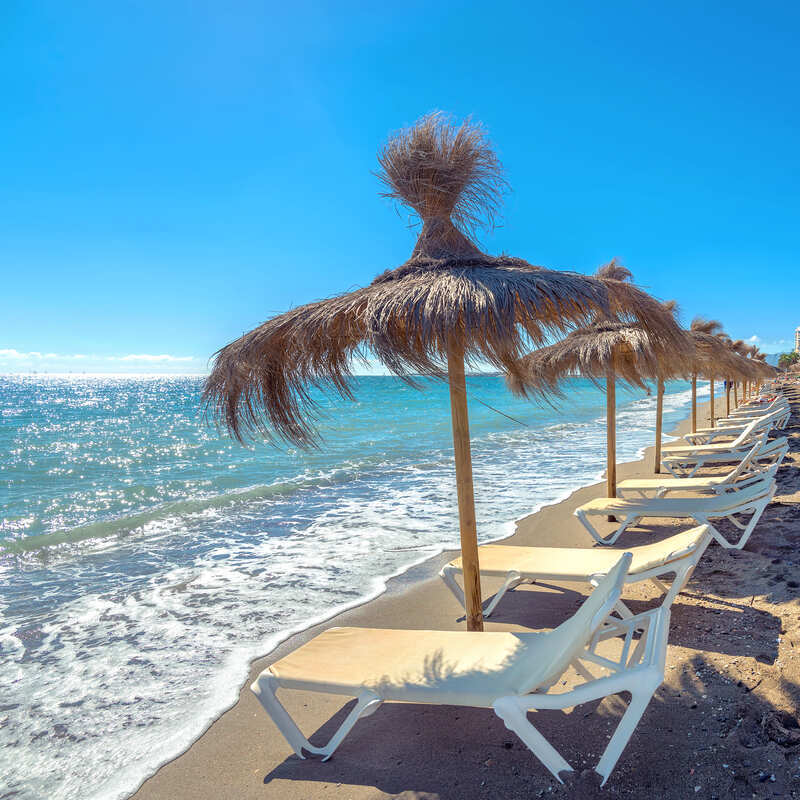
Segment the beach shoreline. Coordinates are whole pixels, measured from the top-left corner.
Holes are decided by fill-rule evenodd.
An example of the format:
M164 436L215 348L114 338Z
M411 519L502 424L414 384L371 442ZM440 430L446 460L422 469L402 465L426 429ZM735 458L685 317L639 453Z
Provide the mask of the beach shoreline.
M384 592L326 620L290 635L267 654L251 661L248 678L241 688L237 702L215 719L187 749L167 762L134 793L133 797L288 797L307 798L318 796L319 776L306 773L307 779L265 779L254 786L250 778L255 770L271 774L265 767L268 763L288 764L295 760L283 739L263 712L249 689L251 680L270 664L325 629L337 625L354 625L366 627L389 627L458 629L464 626L458 620L454 601L436 574L452 557L452 550L424 561L388 580ZM521 544L589 546L588 538L571 515L571 510L590 497L600 495L605 484L597 483L578 488L564 499L544 507L517 522L514 533L503 542ZM341 707L341 697L319 702L315 696L309 705L291 709L311 732ZM651 474L653 449L650 445L640 459L618 465L620 479L634 475ZM389 797L394 795L369 784L369 768L364 765L364 786L350 785L348 797ZM245 755L241 746L242 736L261 756ZM208 782L197 783L198 770L202 773L210 769L209 779L215 787L212 793ZM676 437L689 429L688 417L669 434ZM708 418L708 403L698 406L701 426ZM510 628L494 615L487 628L497 625ZM723 397L718 399L718 415L725 409ZM313 769L318 765L296 761ZM538 767L530 766L533 773L540 774Z

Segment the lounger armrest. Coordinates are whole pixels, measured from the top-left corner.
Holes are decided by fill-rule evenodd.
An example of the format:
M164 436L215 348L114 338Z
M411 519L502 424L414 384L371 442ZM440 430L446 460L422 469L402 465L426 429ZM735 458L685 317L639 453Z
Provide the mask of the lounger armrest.
M588 680L579 686L562 693L537 693L499 698L493 705L499 716L504 717L500 710L506 707L523 710L567 708L630 689L632 676L638 682L643 681L654 684L654 689L663 681L669 620L669 609L659 608L635 615L625 620L612 617L608 626L601 629L592 649L601 641L622 636L628 637L639 630L644 643L638 642L632 653L626 653L634 662L620 664L612 674ZM587 650L586 662L598 664L598 660L591 651Z

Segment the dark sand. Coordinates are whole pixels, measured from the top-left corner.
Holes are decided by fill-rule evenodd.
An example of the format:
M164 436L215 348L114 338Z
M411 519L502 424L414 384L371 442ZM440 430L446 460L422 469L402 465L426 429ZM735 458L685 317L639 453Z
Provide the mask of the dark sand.
M800 428L794 418L784 433L790 438L790 451L778 473L778 492L744 551L733 552L711 545L689 584L673 605L666 677L602 792L596 788L598 777L584 769L594 763L624 705L617 697L566 712L537 714L537 726L577 769L566 785L559 784L490 710L390 704L358 723L330 762L297 759L247 687L268 664L325 628L335 625L448 629L462 629L460 608L435 573L453 554L429 562L392 581L385 595L297 636L254 664L236 705L217 720L187 751L164 766L133 795L138 800L285 798L289 800L401 798L405 800L455 800L544 797L709 798L800 797L800 732L797 709L800 696ZM589 587L568 583L562 591L527 585L507 595L486 625L487 630L550 629L565 619L583 599ZM604 483L579 489L567 499L520 521L509 544L592 546L592 541L571 513L575 507L604 493ZM286 706L313 740L325 741L344 715L341 697L284 692ZM655 522L646 533L626 533L617 547L687 528L689 523ZM618 466L619 478L653 475L651 449L643 460ZM656 595L651 587L626 588L625 600L635 611ZM487 581L483 592L487 597L495 586ZM707 424L707 407L702 408L701 425ZM718 415L724 413L724 397L718 401Z

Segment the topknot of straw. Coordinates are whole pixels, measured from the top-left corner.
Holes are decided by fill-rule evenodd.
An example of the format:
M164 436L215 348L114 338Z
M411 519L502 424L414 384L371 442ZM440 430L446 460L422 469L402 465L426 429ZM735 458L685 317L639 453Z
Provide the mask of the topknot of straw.
M690 331L709 334L715 334L721 331L722 325L718 320L707 320L701 316L697 316L691 321Z
M632 273L615 257L609 262L599 267L594 275L598 278L607 280L628 281L632 280Z
M498 215L501 194L507 186L501 165L488 140L486 132L480 124L467 119L459 127L443 112L434 112L423 117L410 127L393 135L378 154L381 169L378 175L387 188L383 196L398 200L411 208L423 222L449 221L464 234L471 237L479 227L492 227Z
M677 301L673 299L665 301L661 302L665 310L674 315L677 315L679 312L679 307Z

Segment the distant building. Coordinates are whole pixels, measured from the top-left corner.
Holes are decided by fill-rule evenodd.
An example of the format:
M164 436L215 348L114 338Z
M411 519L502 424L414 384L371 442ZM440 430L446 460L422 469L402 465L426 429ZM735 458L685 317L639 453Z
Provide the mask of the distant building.
M800 352L800 326L798 326L795 331L795 352Z

